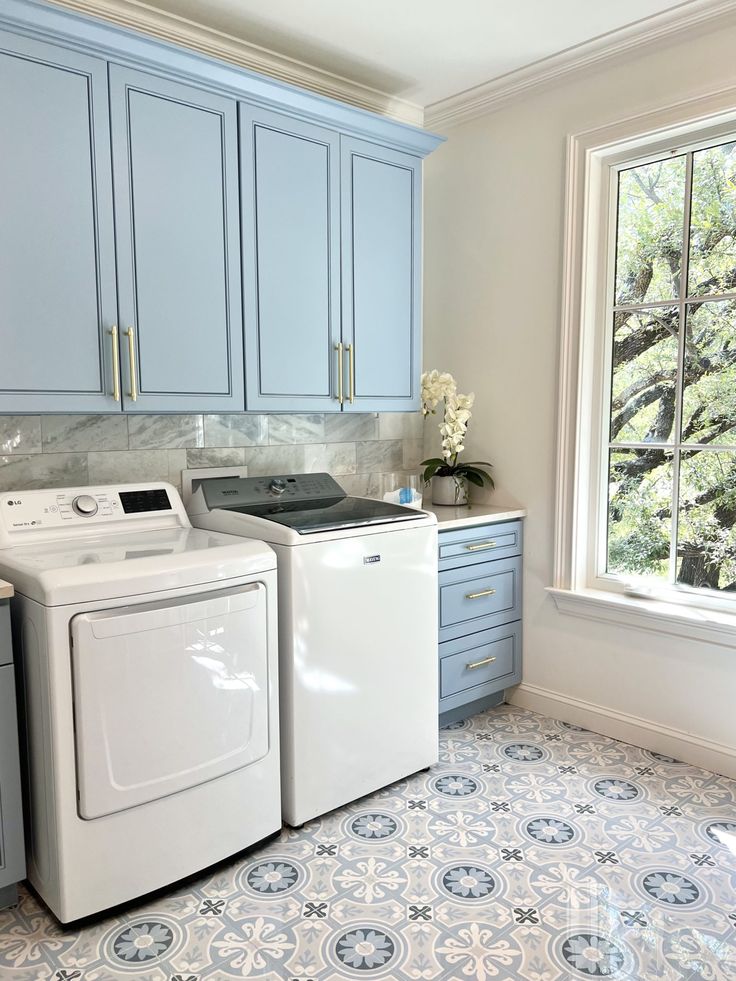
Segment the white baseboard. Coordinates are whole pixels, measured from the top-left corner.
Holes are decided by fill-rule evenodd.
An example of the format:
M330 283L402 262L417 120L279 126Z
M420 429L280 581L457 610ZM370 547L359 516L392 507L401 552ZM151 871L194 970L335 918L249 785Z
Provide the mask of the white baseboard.
M625 742L661 753L731 778L736 778L736 747L698 737L690 733L531 684L522 683L515 688L506 691L506 700L510 703L558 719Z

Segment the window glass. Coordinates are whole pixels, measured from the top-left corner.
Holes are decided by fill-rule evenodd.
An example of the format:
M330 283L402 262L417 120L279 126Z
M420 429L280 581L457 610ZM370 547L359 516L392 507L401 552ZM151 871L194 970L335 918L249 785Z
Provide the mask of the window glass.
M615 251L616 261L610 359L611 367L608 436L606 572L623 578L652 577L662 583L736 593L736 141L624 169L619 173Z
M679 296L682 261L686 168L686 158L681 156L622 171L619 177L617 245L616 252L616 301L620 306L675 299Z

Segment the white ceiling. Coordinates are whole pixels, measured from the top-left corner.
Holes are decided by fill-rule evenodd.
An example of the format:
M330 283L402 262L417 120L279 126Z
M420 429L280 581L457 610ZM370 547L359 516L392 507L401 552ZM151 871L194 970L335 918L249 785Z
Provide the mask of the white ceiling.
M175 0L146 0L146 5L182 17L421 106L427 106L555 54L669 10L697 6L700 0L519 0L325 0Z

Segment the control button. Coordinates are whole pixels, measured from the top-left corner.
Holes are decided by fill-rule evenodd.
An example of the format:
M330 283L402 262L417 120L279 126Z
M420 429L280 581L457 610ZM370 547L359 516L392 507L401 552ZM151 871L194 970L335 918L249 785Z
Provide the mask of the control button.
M286 481L281 478L273 478L269 484L269 491L276 496L279 496L283 494L287 488Z
M72 500L72 509L79 515L85 517L89 517L93 516L97 513L98 507L97 501L90 495L79 495Z

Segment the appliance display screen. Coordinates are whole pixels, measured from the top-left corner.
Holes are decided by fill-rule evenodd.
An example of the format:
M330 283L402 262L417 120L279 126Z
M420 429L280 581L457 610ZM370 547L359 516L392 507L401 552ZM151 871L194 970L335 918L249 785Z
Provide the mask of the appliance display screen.
M157 489L134 491L121 491L119 495L124 511L127 514L156 511L171 510L172 506L165 488L155 488Z

